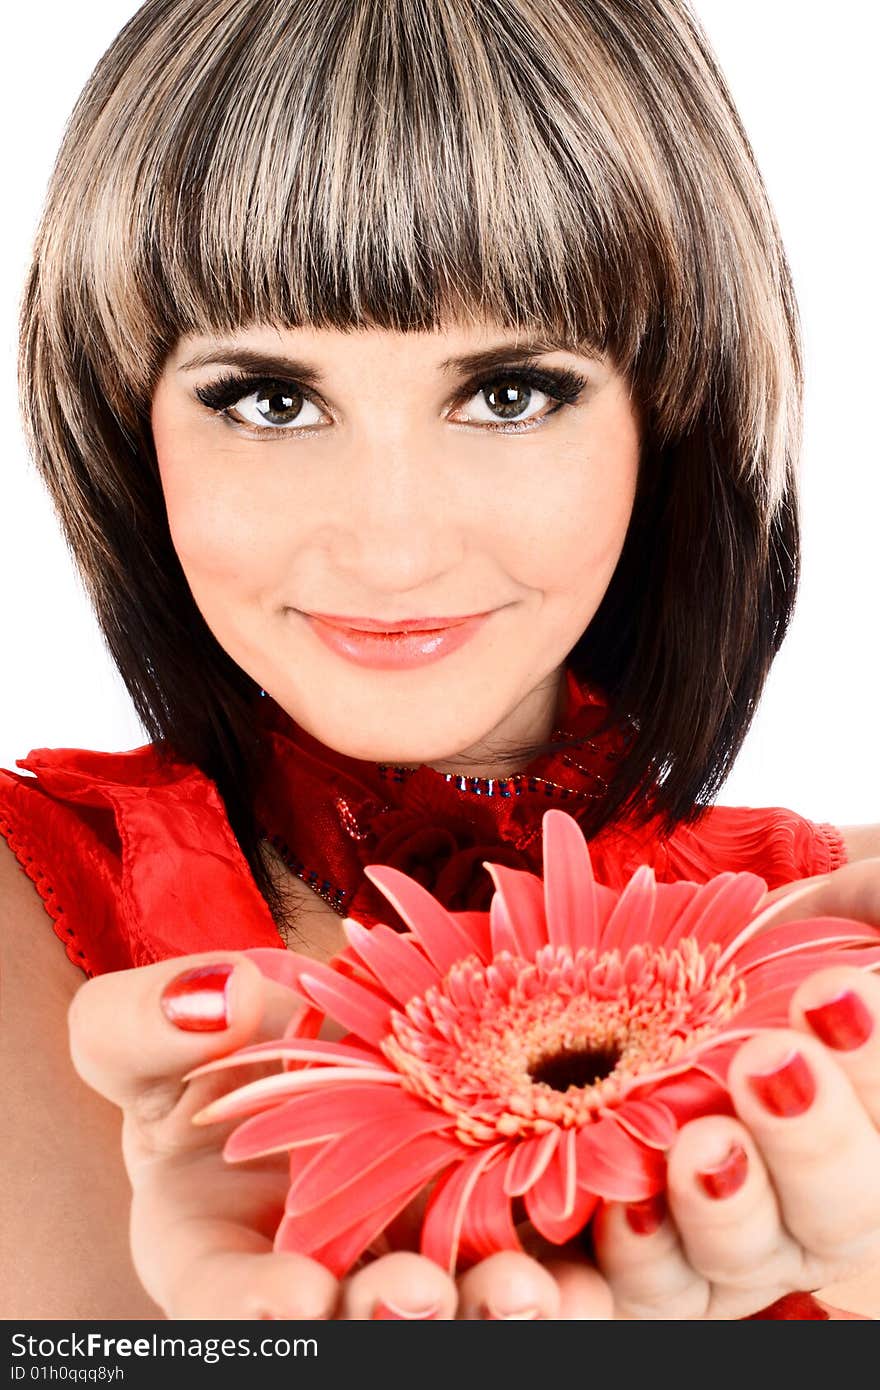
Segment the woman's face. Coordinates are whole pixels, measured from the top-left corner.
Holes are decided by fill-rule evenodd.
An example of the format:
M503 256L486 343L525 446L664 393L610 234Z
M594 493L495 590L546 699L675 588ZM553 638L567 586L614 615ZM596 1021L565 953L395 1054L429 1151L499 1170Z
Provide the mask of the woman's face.
M221 646L306 730L326 745L356 758L485 775L511 772L504 748L549 737L558 711L565 658L591 621L617 564L632 511L639 460L639 420L625 380L608 362L514 339L508 330L467 325L440 332L248 328L227 339L185 337L167 360L153 400L152 427L173 542L197 605ZM409 620L489 615L454 631L366 636L313 619L314 613L392 627Z

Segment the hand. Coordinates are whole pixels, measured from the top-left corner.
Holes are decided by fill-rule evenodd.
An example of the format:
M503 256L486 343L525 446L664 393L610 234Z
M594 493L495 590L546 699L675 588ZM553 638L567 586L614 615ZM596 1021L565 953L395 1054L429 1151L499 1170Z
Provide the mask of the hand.
M96 977L79 990L70 1009L71 1053L82 1079L123 1111L123 1153L132 1188L131 1247L137 1273L149 1294L171 1319L340 1318L479 1318L487 1316L608 1318L612 1302L605 1282L584 1263L575 1270L563 1290L539 1261L514 1252L497 1255L468 1271L457 1285L440 1266L408 1250L382 1255L339 1283L318 1263L301 1255L276 1253L271 1249L290 1178L286 1154L234 1166L222 1158L223 1145L234 1124L195 1126L190 1117L237 1081L230 1070L182 1081L192 1068L244 1045L281 1036L299 1004L291 991L267 978L240 952L199 954ZM164 1014L160 1001L166 986L187 972L212 967L218 990L199 992L203 1015L223 999L222 981L215 967L234 966L226 983L229 1025L199 1032L177 1026ZM246 1080L277 1070L275 1064L247 1065Z
M790 1031L766 1031L743 1044L732 1064L729 1083L738 1118L704 1117L685 1125L670 1154L668 1214L643 1209L631 1215L645 1233L635 1233L622 1206L608 1205L594 1225L597 1263L613 1289L618 1317L735 1318L749 1315L794 1290L821 1290L848 1280L849 1307L880 1317L880 978L854 966L820 971L802 983L791 1000ZM880 927L880 859L871 859L771 892L758 907L779 902L772 924L820 915L848 916ZM755 1091L749 1078L769 1073L794 1052L800 1055L801 1104L813 1087L816 1096L797 1113L779 1116ZM777 1080L774 1090L797 1109L798 1070ZM828 1016L811 1012L830 1004L837 1033L828 1033ZM698 1174L704 1172L717 1195L710 1196ZM843 1011L849 993L851 1018L846 1027Z

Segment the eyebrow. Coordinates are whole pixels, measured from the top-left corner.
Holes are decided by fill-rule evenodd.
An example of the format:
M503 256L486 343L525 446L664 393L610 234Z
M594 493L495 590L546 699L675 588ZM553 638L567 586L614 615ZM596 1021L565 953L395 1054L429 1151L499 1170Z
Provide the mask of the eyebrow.
M219 343L188 358L177 370L183 372L211 365L233 366L245 371L292 379L316 389L325 383L325 373L303 359L232 344ZM534 339L527 342L501 343L469 353L445 358L438 365L444 374L475 374L526 360L552 352L569 350L559 343ZM580 355L598 360L599 353L582 350Z

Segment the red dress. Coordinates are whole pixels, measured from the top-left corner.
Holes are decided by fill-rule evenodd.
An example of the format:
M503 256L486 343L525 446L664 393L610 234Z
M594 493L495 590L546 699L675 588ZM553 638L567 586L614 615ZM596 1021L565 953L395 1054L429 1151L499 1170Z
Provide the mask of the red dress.
M37 890L71 961L89 976L189 953L285 945L237 844L216 787L199 769L148 745L123 753L43 748L16 762L22 772L0 769L0 830ZM450 910L485 910L492 887L483 859L540 872L541 818L547 808L560 805L577 819L603 791L626 742L627 730L592 737L605 709L600 691L567 673L565 714L555 736L566 741L566 749L537 758L518 775L502 780L443 775L426 766L414 770L360 762L328 749L299 728L270 699L260 702L259 717L272 751L256 807L261 826L292 869L338 911L369 925L393 921L393 910L362 872L369 863L390 863L423 882ZM662 836L656 821L640 827L617 820L589 842L596 879L621 888L640 863L651 863L658 881L705 881L722 870L747 870L763 877L770 888L835 869L847 861L840 830L785 809L712 806L697 823ZM756 1315L804 1319L827 1316L808 1295L794 1295L783 1310Z

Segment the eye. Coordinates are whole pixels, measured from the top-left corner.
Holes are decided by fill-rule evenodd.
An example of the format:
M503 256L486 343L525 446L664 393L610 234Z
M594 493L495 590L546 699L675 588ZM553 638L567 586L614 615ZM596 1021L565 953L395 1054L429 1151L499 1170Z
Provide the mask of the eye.
M321 422L321 413L316 404L297 389L294 384L279 381L264 383L248 395L240 398L235 402L235 414L245 422L259 428L283 428L312 426Z
M539 427L544 419L578 400L585 385L585 378L569 370L528 368L519 370L503 370L490 380L470 383L468 389L478 388L472 396L464 402L465 417L455 422L476 424L495 431L511 432Z
M483 387L471 400L475 405L469 404L468 415L470 422L481 423L520 422L534 417L549 400L545 393L534 389L524 381L512 377Z
M262 434L304 431L322 423L323 413L316 403L292 382L275 379L255 380L235 373L195 389L195 393L199 400L210 409L236 422L248 425L257 432Z

